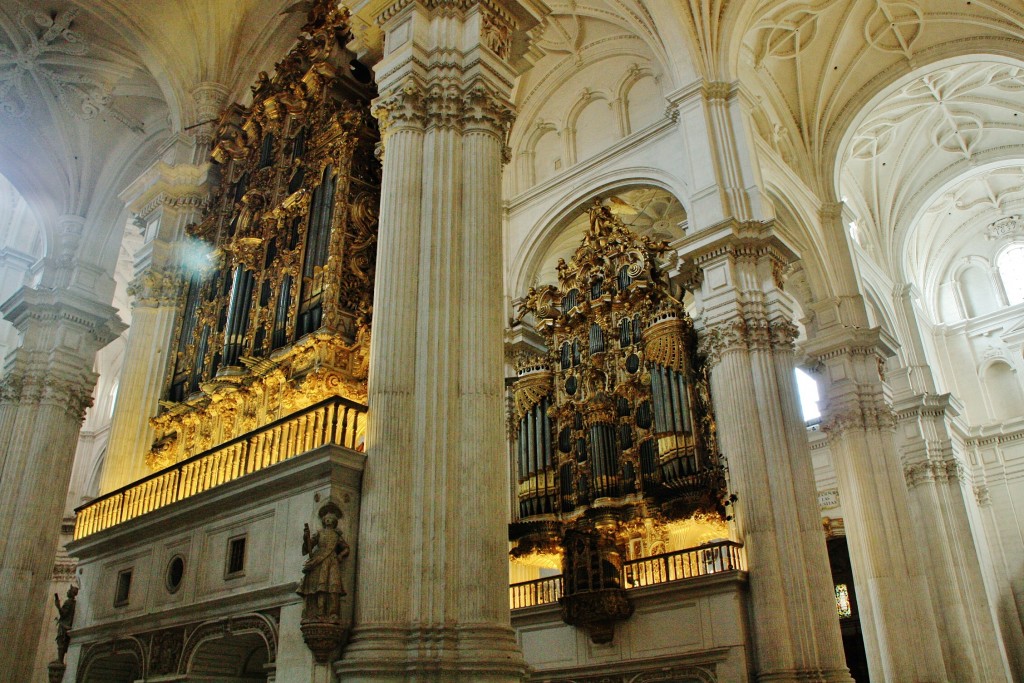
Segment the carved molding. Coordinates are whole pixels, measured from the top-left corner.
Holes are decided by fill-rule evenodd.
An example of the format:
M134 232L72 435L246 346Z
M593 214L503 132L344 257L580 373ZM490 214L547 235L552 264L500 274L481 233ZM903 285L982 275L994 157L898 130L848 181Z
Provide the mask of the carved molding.
M179 271L167 269L149 269L137 277L129 284L127 289L129 296L133 297L133 306L140 307L150 307L173 306L177 304L182 291L183 283Z
M913 489L922 484L929 483L945 484L950 483L961 483L965 481L966 475L959 462L954 459L928 460L904 465L903 471L909 489Z
M766 350L793 350L798 331L793 323L786 321L770 321L762 317L758 318L751 316L745 319L735 319L708 326L700 337L698 351L707 358L709 366L717 365L726 353L737 351Z
M822 429L831 439L840 437L848 431L852 430L873 431L890 431L894 429L896 420L895 415L890 407L883 402L877 403L871 400L865 400L859 405L846 408L829 413L822 423Z
M421 130L432 127L449 128L462 131L470 130L491 133L504 142L515 117L511 104L508 99L482 83L475 83L463 88L453 85L436 85L425 87L410 78L374 103L371 112L378 120L382 136L386 142L389 133L402 128Z
M20 406L34 406L47 405L60 407L71 417L79 421L83 420L87 409L93 404L92 392L94 387L96 374L90 372L84 376L69 378L63 377L55 371L47 369L35 369L25 370L17 368L0 382L0 403L16 404Z

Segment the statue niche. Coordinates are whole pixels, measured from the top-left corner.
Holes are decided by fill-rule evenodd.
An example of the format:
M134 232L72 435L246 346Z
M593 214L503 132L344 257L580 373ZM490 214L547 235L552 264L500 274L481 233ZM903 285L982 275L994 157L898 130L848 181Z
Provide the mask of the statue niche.
M600 200L594 201L583 240L568 263L560 258L557 268L559 285L531 289L520 305L518 321L530 314L547 351L519 356L513 392L514 468L518 475L518 518L509 526L513 557L553 552L561 556L565 595L560 600L564 620L587 631L594 642L605 643L613 639L615 622L628 618L633 612L621 574L630 538L664 538L665 524L701 514L723 519L729 495L716 447L706 371L697 354L693 324L668 281L664 259L669 246L631 232Z

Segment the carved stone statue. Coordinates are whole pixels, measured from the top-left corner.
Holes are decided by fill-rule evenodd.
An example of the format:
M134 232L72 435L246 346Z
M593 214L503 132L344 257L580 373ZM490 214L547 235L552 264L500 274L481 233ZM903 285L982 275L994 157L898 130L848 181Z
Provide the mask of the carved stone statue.
M70 631L72 627L76 608L76 598L79 588L73 585L68 588L65 601L61 603L58 594L54 593L54 601L58 612L57 623L57 634L55 639L57 646L57 661L63 663L70 641Z
M350 553L350 547L337 527L343 512L334 502L329 502L321 507L318 514L322 527L317 533L311 535L309 526L305 524L302 551L308 557L303 567L303 577L298 592L305 599L302 621L339 621L341 616L341 599L346 593L342 584L342 560Z

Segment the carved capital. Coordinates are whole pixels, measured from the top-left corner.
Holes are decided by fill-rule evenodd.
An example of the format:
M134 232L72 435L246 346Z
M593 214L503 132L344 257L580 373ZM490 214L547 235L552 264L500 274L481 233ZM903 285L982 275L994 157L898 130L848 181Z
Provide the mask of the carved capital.
M992 504L989 488L985 485L979 485L974 487L974 494L979 506L984 507L988 507Z
M717 365L724 353L737 350L792 350L797 334L797 327L788 321L769 321L762 317L751 317L746 319L738 319L709 326L701 337L699 343L699 352L708 359L709 366Z
M390 93L377 99L371 107L371 113L378 120L382 138L386 139L389 133L400 128L409 128L422 129L426 122L427 113L425 103L425 93L422 87L413 81L407 81L396 88Z
M463 108L461 120L464 129L490 132L498 136L501 140L505 140L515 118L514 112L506 99L485 86L479 84L469 89L463 96L462 101Z
M840 438L847 432L852 430L869 431L882 431L895 429L895 415L888 405L871 401L866 401L861 404L844 409L829 412L822 425L822 430L827 433L830 439Z
M785 350L793 350L795 346L795 341L798 335L798 328L792 323L788 321L776 321L770 324L771 344L774 349Z
M950 483L959 483L965 480L965 473L957 460L951 458L942 460L925 460L913 463L909 463L904 466L904 475L909 489L913 489L922 484L929 483L945 484Z
M90 372L87 377L66 378L44 370L30 371L16 369L0 382L0 403L15 404L22 406L38 406L47 405L60 407L70 416L79 421L83 420L86 410L93 404L92 393L96 375Z
M705 329L699 340L699 351L701 355L706 356L709 368L717 365L721 360L723 355L733 351L746 350L746 323L740 319L713 325Z
M133 298L133 306L152 308L175 305L182 288L182 280L178 272L168 269L150 269L140 274L127 287L128 294Z

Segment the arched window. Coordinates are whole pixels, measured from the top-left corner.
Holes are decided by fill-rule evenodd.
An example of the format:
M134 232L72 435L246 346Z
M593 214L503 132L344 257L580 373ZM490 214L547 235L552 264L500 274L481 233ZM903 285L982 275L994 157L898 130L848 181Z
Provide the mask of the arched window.
M805 422L811 422L820 419L821 414L817 404L820 398L817 384L810 374L798 368L795 371L799 398L803 415Z
M972 318L995 312L1000 306L997 294L989 272L979 264L975 264L966 266L960 273L958 279L966 317Z
M1010 246L1001 253L997 260L997 266L1009 304L1013 305L1024 301L1024 244L1018 243Z
M1003 421L1024 416L1024 394L1016 372L1010 365L1003 361L997 361L989 365L984 374L985 383L993 413L993 417L997 420Z

